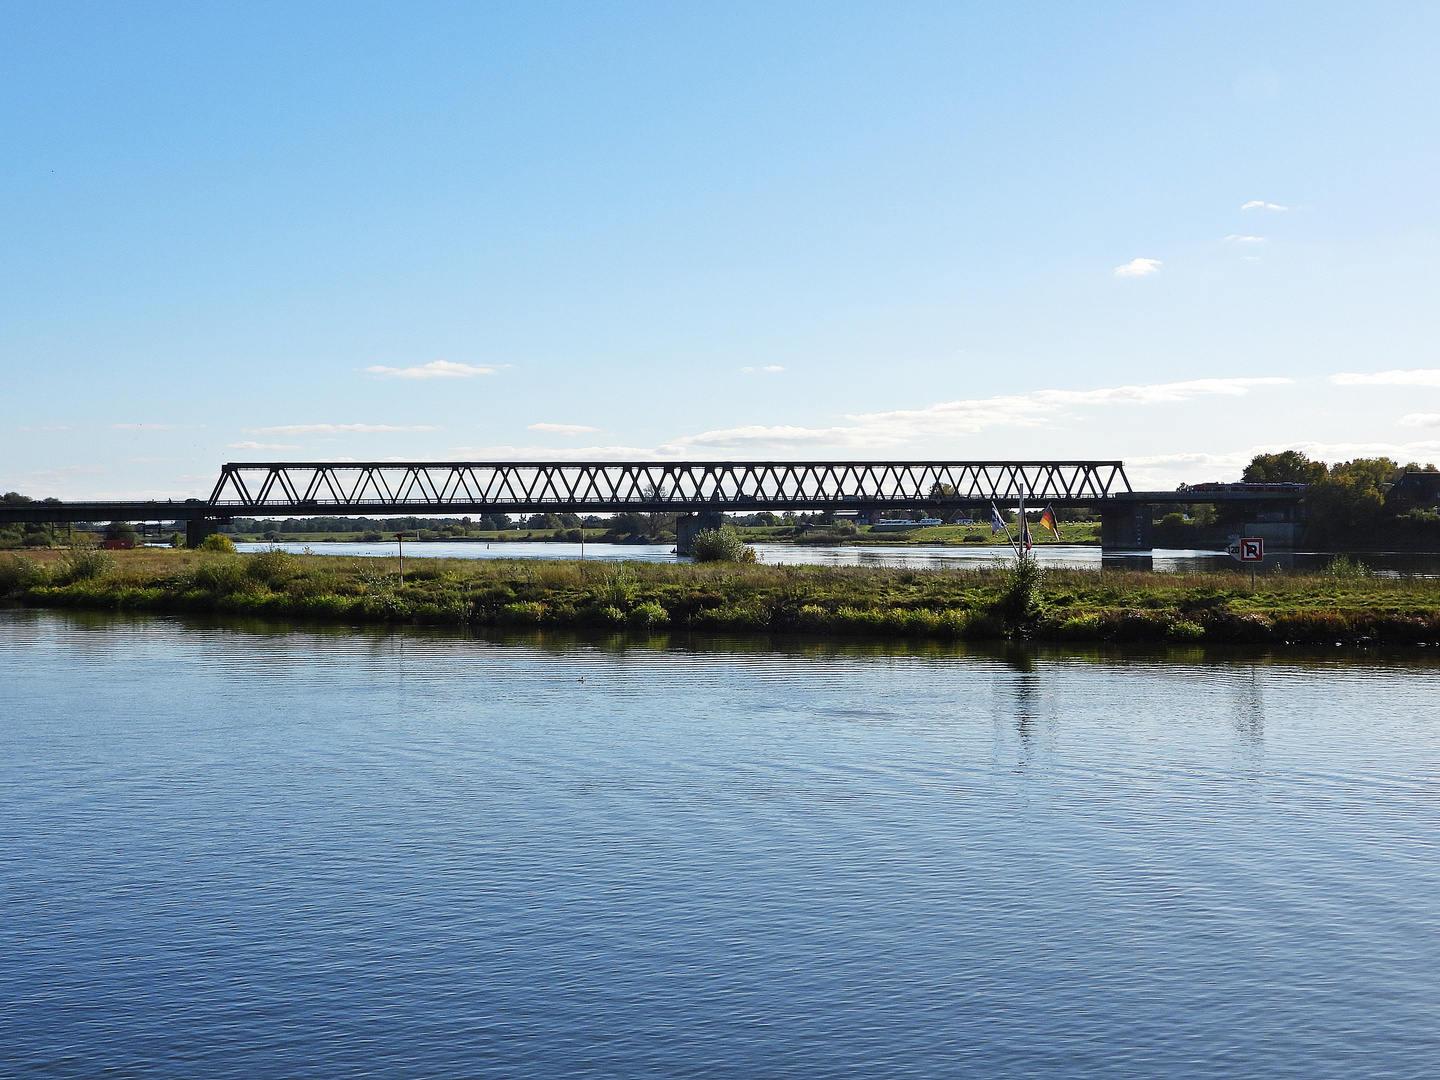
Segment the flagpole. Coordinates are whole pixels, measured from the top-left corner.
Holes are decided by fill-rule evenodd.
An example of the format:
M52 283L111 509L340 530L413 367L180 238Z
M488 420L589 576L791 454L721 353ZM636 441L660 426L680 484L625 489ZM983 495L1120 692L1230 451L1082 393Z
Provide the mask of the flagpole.
M1007 525L999 514L994 501L992 499L992 521L999 524L1007 537L1007 541L1018 558L1019 552L1018 546L1012 538Z
M1032 548L1025 508L1025 486L1022 482L1019 507L1020 529L1020 541L1027 555Z

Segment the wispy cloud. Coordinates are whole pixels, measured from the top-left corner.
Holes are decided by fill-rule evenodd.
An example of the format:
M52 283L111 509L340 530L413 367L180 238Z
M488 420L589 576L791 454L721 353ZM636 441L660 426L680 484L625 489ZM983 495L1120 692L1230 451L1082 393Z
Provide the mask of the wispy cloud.
M24 432L40 432L63 431L72 430L75 426L70 424L63 425L26 426L19 429Z
M523 460L544 461L587 461L591 460L624 461L632 460L643 461L673 459L683 453L679 447L642 448L623 446L595 446L564 448L533 446L492 445L475 447L470 446L452 447L446 453L446 460L505 461Z
M1375 373L1339 373L1331 376L1330 381L1337 385L1375 385L1440 387L1440 369L1394 369Z
M677 448L702 448L711 452L781 450L821 446L854 449L894 448L922 438L971 436L993 427L1039 427L1051 423L1068 408L1114 405L1153 405L1185 402L1201 396L1243 396L1255 387L1287 385L1293 380L1277 377L1244 378L1216 378L1147 385L1131 385L1090 390L1043 390L1025 394L938 403L921 409L846 415L847 424L815 429L791 425L753 425L708 431L677 440Z
M1246 211L1257 209L1264 209L1272 211L1288 211L1289 207L1267 202L1263 200L1251 200L1242 205L1241 210Z
M227 444L227 448L232 449L259 450L299 450L304 448L298 445L263 443L252 441L243 441Z
M1440 414L1434 413L1411 413L1401 417L1399 423L1404 426L1428 428L1440 427Z
M1143 276L1158 272L1162 260L1150 258L1136 258L1130 262L1115 268L1114 272L1116 276L1127 277Z
M174 425L164 424L130 423L118 423L110 425L112 429L119 430L172 430Z
M303 424L244 429L246 433L271 436L291 436L311 434L324 435L336 435L434 431L440 428L424 425L404 426L367 424Z
M496 368L485 366L476 366L442 360L407 368L397 368L380 365L365 367L364 372L383 377L410 379L456 378L468 378L496 374Z
M600 429L583 425L572 425L540 422L528 425L527 430L570 436L593 433Z
M764 367L746 366L741 368L740 372L745 374L754 373L758 371L765 373L777 373L786 370L782 365L769 365Z
M1224 238L1227 241L1241 243L1257 243L1266 242L1266 237L1246 235L1232 234Z

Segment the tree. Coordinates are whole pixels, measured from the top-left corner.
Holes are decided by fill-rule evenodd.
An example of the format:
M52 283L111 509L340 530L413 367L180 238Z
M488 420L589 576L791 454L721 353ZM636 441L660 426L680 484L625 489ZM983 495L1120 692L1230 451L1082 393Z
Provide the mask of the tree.
M727 526L714 530L702 530L695 535L693 542L693 557L696 562L754 562L756 558L754 550L745 545L733 528Z
M115 541L135 543L137 539L137 534L132 524L127 522L113 521L106 526L104 534L106 541Z
M1312 484L1304 499L1311 527L1321 537L1337 538L1345 533L1377 527L1384 509L1385 492L1401 472L1396 463L1385 457L1369 459L1358 459L1333 465L1323 479Z
M1257 454L1242 473L1242 480L1247 483L1291 483L1308 484L1317 482L1325 478L1328 470L1324 463L1312 461L1301 451L1289 450L1274 454Z
M612 515L608 523L608 531L615 534L645 534L648 524L647 515L633 512L625 512Z

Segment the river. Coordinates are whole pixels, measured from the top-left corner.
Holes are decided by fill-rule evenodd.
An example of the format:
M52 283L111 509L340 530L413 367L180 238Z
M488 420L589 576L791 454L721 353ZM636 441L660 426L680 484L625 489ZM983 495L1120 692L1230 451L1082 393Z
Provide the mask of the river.
M999 567L1015 557L1009 546L913 545L832 545L752 544L761 562L774 565L868 566L920 569L981 569ZM1223 552L1158 549L1148 554L1103 554L1097 545L1039 544L1032 550L1041 565L1073 569L1139 569L1165 572L1250 571ZM532 559L581 559L582 547L577 543L511 541L507 542L429 541L406 544L407 557L481 559L514 558ZM296 553L392 558L400 554L396 541L381 542L321 542L237 543L241 552L261 551L273 546ZM1434 553L1368 552L1354 556L1378 576L1440 576L1440 556ZM591 544L584 545L583 558L605 561L631 560L669 562L690 561L675 554L674 544ZM1257 567L1261 572L1276 569L1320 570L1334 557L1332 553L1270 551Z
M0 610L0 891L0 1072L7 1076L284 1077L1428 1077L1440 1074L1440 713L1429 652L1314 655L1021 651L784 641L471 636L418 630L375 632Z

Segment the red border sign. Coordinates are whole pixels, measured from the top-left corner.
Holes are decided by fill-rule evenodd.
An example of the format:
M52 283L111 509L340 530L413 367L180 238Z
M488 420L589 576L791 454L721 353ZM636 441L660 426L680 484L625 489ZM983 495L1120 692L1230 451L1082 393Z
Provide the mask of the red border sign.
M1242 563L1263 561L1264 553L1263 538L1240 538L1239 543L1239 558Z

